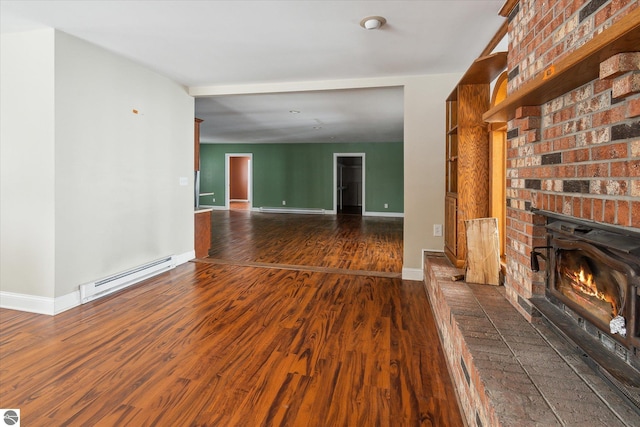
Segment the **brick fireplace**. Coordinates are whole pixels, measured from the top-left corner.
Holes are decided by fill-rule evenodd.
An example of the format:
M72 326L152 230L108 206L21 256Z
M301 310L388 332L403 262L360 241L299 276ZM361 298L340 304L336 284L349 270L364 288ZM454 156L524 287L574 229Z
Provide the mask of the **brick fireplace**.
M586 220L623 227L640 228L640 52L619 53L600 63L600 77L542 105L520 106L508 123L506 256L507 268L505 285L508 299L529 319L534 312L528 301L532 296L544 294L545 286L544 272L531 272L529 254L533 247L546 245L545 217L532 212L532 208ZM549 1L529 0L518 3L509 16L508 92L513 92L548 67L638 7L638 1Z
M564 219L576 221L578 227L591 224L637 236L640 229L640 51L628 50L610 53L602 51L593 66L598 67L595 78L558 95L539 105L519 105L507 121L507 196L505 297L530 322L543 311L534 302L546 296L547 300L561 300L560 311L573 304L575 308L563 313L576 319L576 324L585 321L605 332L605 322L577 306L571 299L583 299L559 291L553 286L554 277L545 264L537 271L531 268L531 252L537 247L547 247L554 238L548 224ZM553 76L554 66L617 23L638 13L638 2L627 0L556 1L522 0L514 6L508 17L509 50L508 55L508 95L520 91L541 75ZM640 367L640 349L635 341L612 334L602 340L629 365ZM554 245L546 258L557 263L560 253L570 255L572 251ZM637 298L635 287L632 294L625 289L624 298ZM575 73L595 71L577 67ZM632 44L640 50L640 41ZM633 369L630 375L638 375Z
M469 425L640 425L640 187L640 2L633 0L508 0L501 12L508 22L507 98L483 114L483 119L501 129L506 121L506 270L503 288L455 281L460 272L438 253L425 255L425 282L461 406ZM600 282L595 293L604 295L594 299L587 293L575 291L585 283L568 281L566 270L583 268ZM596 343L598 348L590 354L575 349ZM598 371L601 363L609 366L611 379ZM560 325L577 331L575 337L567 337ZM586 300L589 310L573 304ZM611 323L609 318L622 317Z

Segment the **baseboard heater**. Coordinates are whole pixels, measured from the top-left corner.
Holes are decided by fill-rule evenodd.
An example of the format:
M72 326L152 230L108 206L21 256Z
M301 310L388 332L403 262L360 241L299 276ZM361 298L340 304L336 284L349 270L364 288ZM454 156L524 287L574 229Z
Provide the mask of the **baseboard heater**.
M324 214L326 210L318 208L289 208L267 207L260 207L259 210L260 212L271 213L288 213L309 214Z
M80 298L82 304L89 302L117 291L174 268L176 265L176 261L173 256L162 258L126 271L121 272L97 281L80 286Z

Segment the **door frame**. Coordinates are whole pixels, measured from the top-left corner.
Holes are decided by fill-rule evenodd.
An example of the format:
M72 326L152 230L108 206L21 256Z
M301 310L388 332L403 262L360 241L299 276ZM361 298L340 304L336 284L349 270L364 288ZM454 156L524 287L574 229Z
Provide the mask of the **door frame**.
M230 159L235 157L239 157L248 158L248 163L247 182L248 188L249 210L252 210L253 206L253 153L225 153L225 203L224 207L229 210L230 204Z
M366 153L333 153L333 185L332 189L333 197L333 213L336 214L338 213L338 197L337 193L338 185L338 157L356 157L361 158L362 162L362 170L361 174L362 180L362 216L366 215L366 207L365 203L366 197L366 170L365 165Z

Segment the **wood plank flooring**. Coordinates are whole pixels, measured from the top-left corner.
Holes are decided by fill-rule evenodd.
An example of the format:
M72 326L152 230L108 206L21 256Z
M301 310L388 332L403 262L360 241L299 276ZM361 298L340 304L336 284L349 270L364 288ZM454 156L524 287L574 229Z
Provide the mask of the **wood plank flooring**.
M210 258L248 262L279 264L287 264L367 271L402 273L402 254L403 218L372 217L364 217L357 215L337 215L273 214L239 211L227 211L213 210L212 215L212 246L209 252Z
M257 249L247 257L247 242L271 228L257 219L262 215L250 214L234 222L253 229L253 237L229 234L230 243L213 250L227 258L189 263L121 292L52 317L0 309L0 408L20 408L24 426L64 425L75 426L409 426L459 426L463 425L422 283L381 276L349 273L327 261L333 257L309 251L327 270L268 266L265 258L294 266L300 261L298 248ZM353 259L349 267L389 269L391 264L372 252L391 253L402 245L397 242L354 251L381 259L374 265L365 260ZM266 263L262 266L246 266L229 254ZM335 236L358 234L339 227L328 234ZM292 218L279 219L289 231ZM327 218L306 218L306 222L326 222ZM306 235L290 240L316 240ZM373 226L359 223L361 231ZM325 250L336 243L323 242ZM349 229L359 221L347 221ZM245 248L236 253L234 246Z

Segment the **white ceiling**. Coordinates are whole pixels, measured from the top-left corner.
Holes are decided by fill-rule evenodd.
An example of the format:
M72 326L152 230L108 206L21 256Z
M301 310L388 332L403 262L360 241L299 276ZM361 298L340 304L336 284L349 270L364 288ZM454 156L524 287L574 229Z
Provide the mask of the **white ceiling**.
M274 84L464 72L490 41L504 20L498 13L505 0L316 1L241 1L14 1L0 0L0 28L3 33L53 27L129 58L190 88ZM201 133L203 142L355 142L402 141L402 87L386 88L227 95L196 99L196 115L204 120ZM387 24L378 30L365 30L358 25L361 19L371 15L385 16Z

